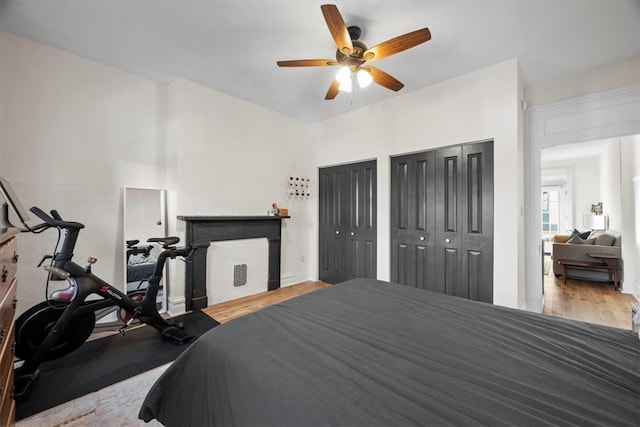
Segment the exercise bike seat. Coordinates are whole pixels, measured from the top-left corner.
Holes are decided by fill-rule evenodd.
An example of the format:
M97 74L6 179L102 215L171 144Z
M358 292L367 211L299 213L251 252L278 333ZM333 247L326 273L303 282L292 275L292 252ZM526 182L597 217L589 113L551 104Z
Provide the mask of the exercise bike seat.
M161 243L164 248L166 248L172 245L179 243L180 239L179 237L171 236L167 237L165 237L151 238L147 239L147 242L154 243Z

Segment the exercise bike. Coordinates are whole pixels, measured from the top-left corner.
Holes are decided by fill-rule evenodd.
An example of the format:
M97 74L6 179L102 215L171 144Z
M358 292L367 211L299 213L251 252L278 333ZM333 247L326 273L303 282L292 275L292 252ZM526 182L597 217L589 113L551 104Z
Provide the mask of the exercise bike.
M8 183L0 177L0 190L6 201L11 205L26 228L21 231L38 233L50 228L58 228L59 236L53 255L44 257L40 264L47 259L51 259L51 264L43 268L49 273L47 284L51 281L66 282L66 286L51 292L46 300L27 310L15 321L15 356L25 362L15 369L15 386L14 397L19 398L25 395L29 387L38 377L40 365L44 362L62 357L74 351L86 341L93 331L96 323L96 313L115 306L126 313L119 331L122 335L134 321L140 321L157 329L161 336L177 344L183 344L192 340L193 336L184 331L179 323L162 317L158 310L156 300L166 260L180 257L189 262L195 251L206 248L208 244L195 245L191 247L176 247L179 237L150 238L148 242L161 244L163 249L158 256L153 275L148 280L148 284L144 292L136 291L134 295L127 295L92 273L91 266L96 260L90 257L87 266L83 267L72 261L74 248L80 231L85 226L78 222L65 221L54 209L48 214L35 206L29 210L44 222L30 228L25 221L28 216L19 203ZM1 225L9 225L7 203L0 210Z

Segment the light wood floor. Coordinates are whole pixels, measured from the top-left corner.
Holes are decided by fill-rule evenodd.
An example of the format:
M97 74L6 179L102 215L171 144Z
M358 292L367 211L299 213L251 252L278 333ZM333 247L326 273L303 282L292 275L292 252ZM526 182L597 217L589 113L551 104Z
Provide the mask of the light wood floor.
M631 303L635 302L640 307L638 300L632 294L624 294L614 289L613 285L608 283L573 279L568 279L566 285L561 278L556 278L552 270L548 275L544 275L544 305L543 314L578 320L624 329L631 329Z
M260 293L246 297L213 305L201 310L221 323L224 323L235 318L248 314L266 306L278 303L292 298L330 286L329 284L317 281L308 281L302 283Z

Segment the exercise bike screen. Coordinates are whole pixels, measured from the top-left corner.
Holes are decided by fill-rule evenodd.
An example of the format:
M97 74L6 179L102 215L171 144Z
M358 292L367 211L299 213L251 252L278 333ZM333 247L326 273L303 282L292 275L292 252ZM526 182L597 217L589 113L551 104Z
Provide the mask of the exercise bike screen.
M20 220L20 221L24 223L30 219L30 218L27 212L21 204L19 200L15 194L10 184L2 177L0 177L0 193L4 199L12 208Z

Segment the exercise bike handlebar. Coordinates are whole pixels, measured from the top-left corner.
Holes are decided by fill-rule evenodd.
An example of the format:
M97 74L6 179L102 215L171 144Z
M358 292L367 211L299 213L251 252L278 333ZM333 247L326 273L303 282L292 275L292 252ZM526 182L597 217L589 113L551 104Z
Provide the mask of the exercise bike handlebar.
M55 218L46 213L39 208L34 206L29 210L34 214L40 218L44 223L51 227L80 230L80 229L84 228L84 224L78 222L64 221L56 211L52 211L52 213L55 217Z

